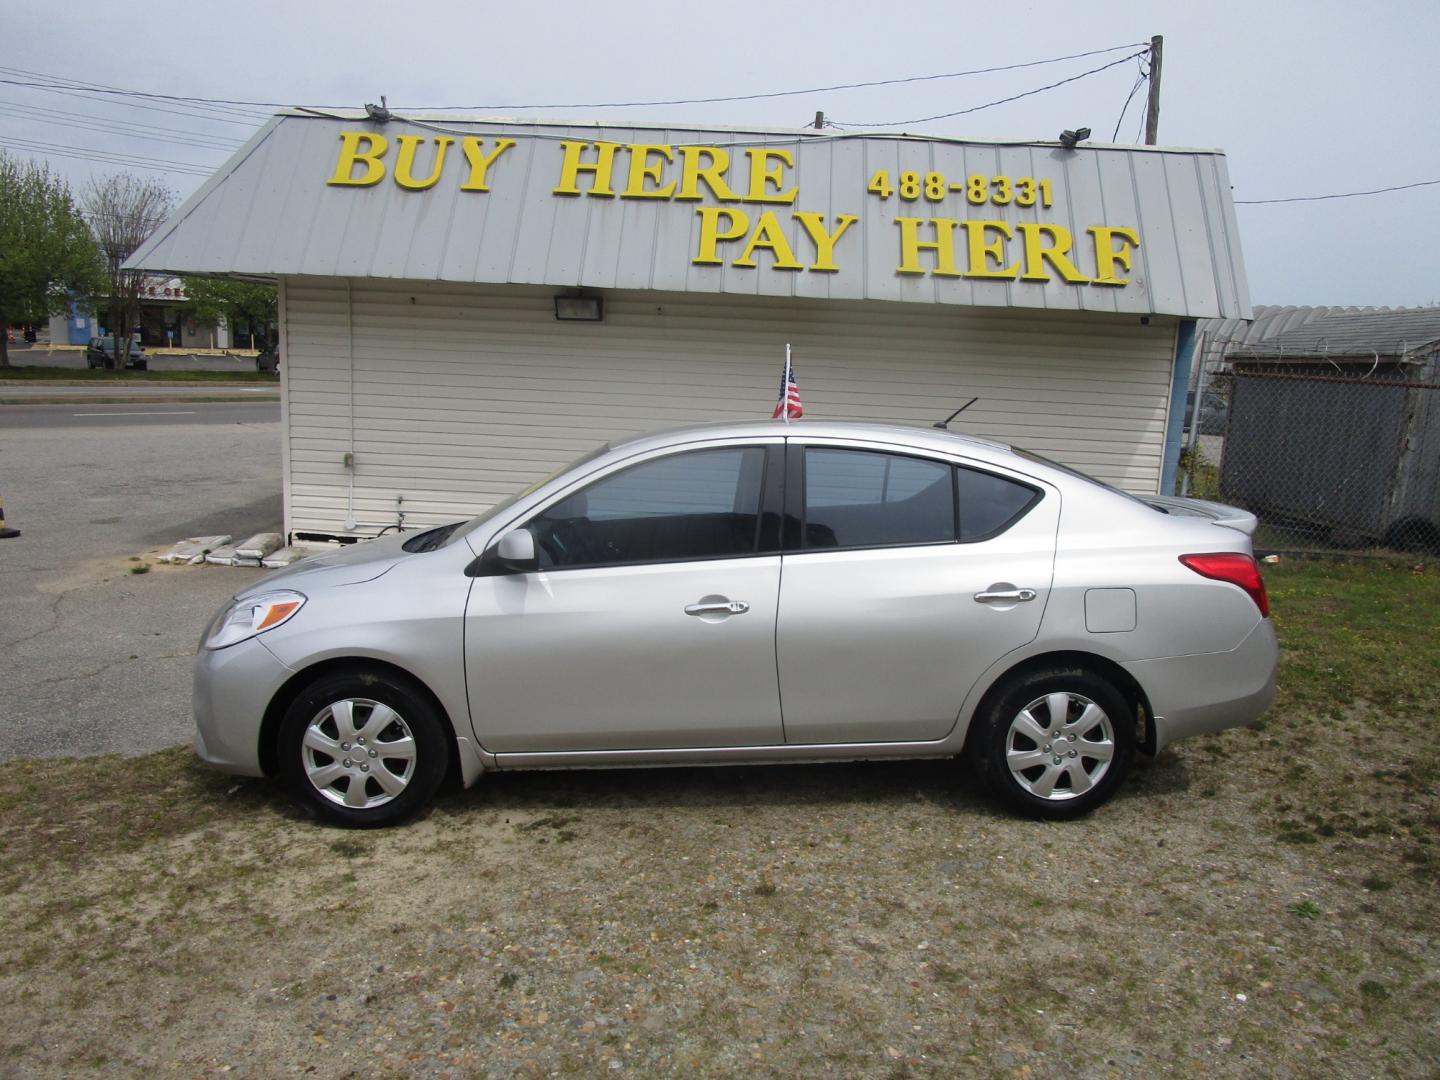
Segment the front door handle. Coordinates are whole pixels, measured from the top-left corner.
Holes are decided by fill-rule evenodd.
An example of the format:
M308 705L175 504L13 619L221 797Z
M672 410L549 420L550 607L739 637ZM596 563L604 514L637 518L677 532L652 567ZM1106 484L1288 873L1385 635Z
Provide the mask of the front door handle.
M1033 601L1038 595L1035 590L1027 588L1016 588L1005 583L992 587L988 590L974 594L974 601L981 603L1012 603Z
M747 602L722 599L711 600L707 598L698 603L688 605L684 608L685 614L693 616L742 614L748 612L750 606Z

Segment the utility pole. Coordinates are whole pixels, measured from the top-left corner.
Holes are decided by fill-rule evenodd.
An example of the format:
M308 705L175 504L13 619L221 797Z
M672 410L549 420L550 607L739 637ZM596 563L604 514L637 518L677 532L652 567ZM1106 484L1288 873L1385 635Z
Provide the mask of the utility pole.
M1157 140L1160 105L1160 87L1162 63L1163 37L1158 34L1151 38L1150 49L1148 101L1145 128L1145 145L1155 145Z
M821 130L824 126L824 115L823 111L817 111L815 115L814 123L813 127L817 130Z

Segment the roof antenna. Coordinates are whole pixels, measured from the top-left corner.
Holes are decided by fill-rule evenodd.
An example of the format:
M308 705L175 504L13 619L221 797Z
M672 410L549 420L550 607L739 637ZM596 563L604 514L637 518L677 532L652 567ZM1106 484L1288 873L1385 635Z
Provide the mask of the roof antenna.
M948 424L956 418L959 414L967 409L977 401L979 397L972 397L969 401L956 410L945 419L932 425L935 429L948 430Z
M365 104L365 111L370 119L383 124L391 119L392 115L388 109L388 104L385 95L381 95L380 100L381 104L377 106L372 103Z

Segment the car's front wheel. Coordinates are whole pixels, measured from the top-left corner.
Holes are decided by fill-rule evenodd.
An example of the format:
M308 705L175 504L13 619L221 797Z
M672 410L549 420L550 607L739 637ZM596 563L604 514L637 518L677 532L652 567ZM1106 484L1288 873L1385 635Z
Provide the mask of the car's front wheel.
M1106 680L1084 669L1050 669L1019 676L990 701L974 722L969 742L969 754L981 778L991 792L1013 808L1033 816L1055 819L1073 818L1085 814L1108 800L1127 774L1135 751L1135 713L1122 695Z
M349 827L382 827L408 819L428 804L447 772L451 745L443 718L424 693L409 681L386 672L353 671L322 676L300 693L288 710L280 730L281 777L294 794L326 821Z

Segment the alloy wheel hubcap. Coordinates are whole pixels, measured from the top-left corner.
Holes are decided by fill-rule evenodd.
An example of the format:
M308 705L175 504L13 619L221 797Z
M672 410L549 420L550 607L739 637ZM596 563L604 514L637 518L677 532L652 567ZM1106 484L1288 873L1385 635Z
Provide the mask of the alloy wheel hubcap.
M1006 762L1013 779L1024 791L1048 801L1068 801L1089 792L1108 772L1115 753L1114 727L1107 713L1095 702L1081 694L1063 691L1040 696L1022 709L1012 720L1006 736Z
M412 732L405 720L389 706L371 699L349 698L331 703L313 717L305 729L301 747L302 761L308 780L324 798L352 809L370 809L390 802L405 790L414 774L417 750Z

